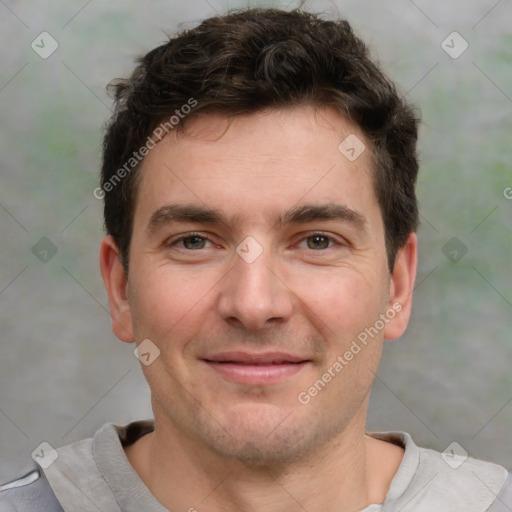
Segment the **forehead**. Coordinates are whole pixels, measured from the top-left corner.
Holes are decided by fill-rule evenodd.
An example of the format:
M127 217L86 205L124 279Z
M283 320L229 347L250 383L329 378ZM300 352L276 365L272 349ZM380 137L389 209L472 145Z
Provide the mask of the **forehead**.
M196 204L222 211L238 221L265 218L269 221L291 207L306 203L340 204L355 211L364 210L366 216L380 215L371 179L371 156L365 136L357 126L332 108L304 106L236 116L228 120L224 115L211 113L188 120L185 133L171 132L146 156L140 171L135 217L135 221L141 217L148 221L155 210L171 203Z

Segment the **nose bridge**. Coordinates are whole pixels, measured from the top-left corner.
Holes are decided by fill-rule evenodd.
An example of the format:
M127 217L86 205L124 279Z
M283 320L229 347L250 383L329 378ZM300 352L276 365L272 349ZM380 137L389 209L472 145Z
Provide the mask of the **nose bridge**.
M218 303L219 314L227 321L242 323L247 329L256 330L264 327L269 320L277 321L286 319L291 314L292 302L289 292L276 274L274 267L273 256L269 248L264 248L253 237L247 237L236 249L237 254L233 266L223 282Z

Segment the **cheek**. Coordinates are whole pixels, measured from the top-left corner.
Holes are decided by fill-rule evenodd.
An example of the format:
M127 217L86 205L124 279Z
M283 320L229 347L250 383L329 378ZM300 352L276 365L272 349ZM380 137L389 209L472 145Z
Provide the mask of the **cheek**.
M326 349L319 372L318 379L327 386L318 388L314 378L303 391L307 393L312 391L316 405L334 418L354 414L369 390L377 372L382 349L382 329L375 330L375 325L385 308L384 304L386 292L381 279L376 275L371 279L359 272L347 271L317 280L313 292L307 286L302 289L303 293L310 292L310 296L303 302L309 307L305 309L310 321L322 334Z
M140 273L144 278L136 281L130 301L136 331L145 331L139 333L144 337L150 337L161 338L171 331L180 328L183 323L189 325L200 312L202 302L208 298L204 295L214 286L214 281L210 284L208 277L204 272L201 276L180 273L175 269L160 269L152 272Z
M373 324L383 310L383 304L385 304L386 294L379 277L375 274L369 274L349 269L330 269L328 273L318 273L313 276L311 272L296 279L296 283L291 287L296 293L301 302L305 305L304 312L330 340L335 336L337 340L345 342L352 339L363 330Z

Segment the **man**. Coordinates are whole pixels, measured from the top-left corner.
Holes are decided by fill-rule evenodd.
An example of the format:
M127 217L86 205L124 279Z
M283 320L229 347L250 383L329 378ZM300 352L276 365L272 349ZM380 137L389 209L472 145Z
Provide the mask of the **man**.
M154 419L121 426L107 424L91 438L41 454L41 464L22 478L2 487L0 510L77 511L306 511L310 512L391 511L503 511L512 509L512 486L506 470L495 464L419 448L406 432L365 433L369 397L385 340L402 336L409 320L417 262L417 206L415 197L417 120L391 83L369 59L365 45L352 32L347 21L324 21L303 11L249 10L210 19L146 54L130 78L115 84L116 109L105 137L101 186L94 195L104 198L107 234L100 248L101 271L109 297L114 334L123 341L134 344L151 390Z

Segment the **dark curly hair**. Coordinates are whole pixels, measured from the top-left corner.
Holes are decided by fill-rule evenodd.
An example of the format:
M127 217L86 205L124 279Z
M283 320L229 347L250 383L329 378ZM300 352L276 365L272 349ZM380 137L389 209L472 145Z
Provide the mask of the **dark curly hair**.
M181 133L187 123L182 113L192 110L189 117L206 112L221 112L229 117L268 109L300 105L332 106L356 123L366 136L373 162L373 185L383 218L389 267L392 272L396 254L418 225L418 212L415 188L418 167L416 148L418 121L413 110L398 94L394 85L370 59L367 48L345 20L327 21L314 14L297 9L290 12L276 9L246 9L207 19L195 28L182 31L140 59L130 78L114 80L108 87L115 92L115 110L104 136L101 188L96 189L94 196L104 198L105 228L118 245L125 270L128 273L128 258L140 162L161 123Z

